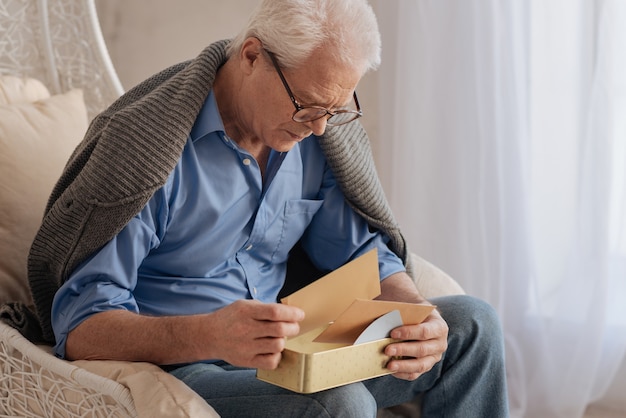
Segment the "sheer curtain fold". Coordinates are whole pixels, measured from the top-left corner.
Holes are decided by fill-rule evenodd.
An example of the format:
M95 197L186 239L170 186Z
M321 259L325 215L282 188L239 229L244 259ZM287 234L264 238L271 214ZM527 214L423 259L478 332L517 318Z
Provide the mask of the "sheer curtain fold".
M380 124L381 139L373 144L382 181L412 250L443 268L460 281L469 293L490 301L500 312L505 332L512 417L581 417L587 405L605 393L626 351L626 310L622 307L626 294L626 123L621 121L626 113L626 58L622 57L626 36L626 7L617 0L532 0L524 3L514 0L405 0L393 2L374 1L383 38L383 63L379 72Z

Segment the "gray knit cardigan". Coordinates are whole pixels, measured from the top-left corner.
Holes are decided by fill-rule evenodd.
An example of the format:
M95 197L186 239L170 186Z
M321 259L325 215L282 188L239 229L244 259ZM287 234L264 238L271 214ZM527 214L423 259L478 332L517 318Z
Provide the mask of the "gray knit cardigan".
M84 139L72 155L49 200L42 224L31 247L28 263L29 281L43 341L55 342L51 324L51 304L55 292L77 265L115 236L146 204L153 194L163 185L178 161L190 131L213 83L217 71L226 60L225 47L229 41L220 41L207 47L195 59L167 68L128 91L92 121ZM384 231L390 238L390 248L400 256L411 274L405 241L387 203L376 173L368 138L359 122L328 129L318 140L344 194L355 211L366 219L373 228Z

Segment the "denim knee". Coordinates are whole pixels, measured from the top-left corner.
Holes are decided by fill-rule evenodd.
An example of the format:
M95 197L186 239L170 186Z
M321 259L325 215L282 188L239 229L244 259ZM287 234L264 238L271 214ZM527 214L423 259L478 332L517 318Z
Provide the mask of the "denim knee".
M440 365L441 381L436 385L438 389L431 390L423 405L425 411L436 411L447 410L449 416L494 416L503 417L508 416L508 404L506 384L504 341L501 324L495 309L487 303L474 297L462 295L433 299L449 327L448 348Z
M493 307L484 301L474 297L466 295L456 295L436 298L432 299L432 303L436 305L442 316L447 323L450 331L450 336L459 335L463 339L464 337L479 338L486 344L492 346L489 341L495 343L495 347L499 347L503 340L500 320L497 313Z
M339 417L354 418L375 417L377 412L377 405L373 396L367 388L361 383L355 383L306 396L311 397L320 403L323 412L320 416Z

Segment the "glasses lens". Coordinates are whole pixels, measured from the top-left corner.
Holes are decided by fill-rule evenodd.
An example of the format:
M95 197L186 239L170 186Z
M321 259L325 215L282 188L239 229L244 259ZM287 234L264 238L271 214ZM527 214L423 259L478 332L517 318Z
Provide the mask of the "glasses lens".
M305 107L296 112L293 116L293 121L304 123L313 121L330 114L324 108L318 107ZM360 112L354 111L342 111L334 114L327 119L327 124L331 126L335 126L348 123L360 117L361 116Z
M308 122L316 120L326 115L327 113L326 109L315 107L304 107L297 111L293 116L293 120L297 122Z

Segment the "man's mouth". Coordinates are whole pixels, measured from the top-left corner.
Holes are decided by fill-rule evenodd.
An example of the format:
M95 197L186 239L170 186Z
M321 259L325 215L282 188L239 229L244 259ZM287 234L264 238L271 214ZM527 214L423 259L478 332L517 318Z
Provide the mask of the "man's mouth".
M294 141L299 142L303 140L306 136L307 135L301 135L295 134L291 132L288 131L289 134Z

